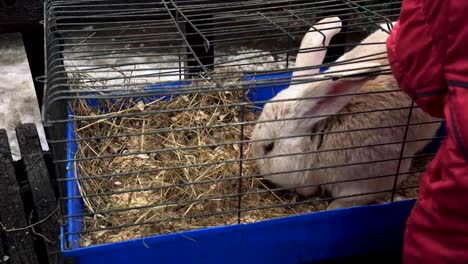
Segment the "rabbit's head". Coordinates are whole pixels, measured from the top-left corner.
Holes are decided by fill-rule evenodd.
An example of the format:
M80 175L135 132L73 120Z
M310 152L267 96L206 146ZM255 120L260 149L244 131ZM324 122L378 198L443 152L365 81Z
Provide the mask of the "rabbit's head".
M298 72L294 72L290 86L279 93L265 105L252 134L252 142L251 153L256 160L260 173L264 179L280 187L289 188L302 196L307 196L316 192L317 187L311 187L297 188L302 186L314 184L314 179L307 170L313 166L313 154L305 154L309 151L319 149L319 146L314 146L314 138L311 134L316 123L338 112L348 103L352 96L345 96L339 94L351 94L357 91L365 82L374 77L359 74L375 71L381 66L376 63L361 62L350 65L343 65L331 67L326 73L319 74L319 67L325 57L326 49L323 45L327 46L332 36L338 33L341 23L338 18L328 18L320 21L320 25L312 27L322 32L313 31L306 34L301 45L301 49L323 48L310 54L304 53L298 53L296 67L306 67ZM311 79L310 75L317 75L318 81L306 83L306 78ZM340 78L327 79L327 74ZM325 20L329 24L322 24ZM328 30L326 28L336 28ZM326 37L325 42L322 37Z

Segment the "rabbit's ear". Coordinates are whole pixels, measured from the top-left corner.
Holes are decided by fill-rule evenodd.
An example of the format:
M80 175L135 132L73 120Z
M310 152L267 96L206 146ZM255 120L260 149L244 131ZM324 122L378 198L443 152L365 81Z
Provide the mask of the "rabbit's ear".
M320 65L323 61L327 50L324 46L328 46L332 37L340 32L342 24L340 19L336 17L321 19L316 25L310 28L303 38L296 59L295 67L298 68L316 66ZM319 73L319 67L312 69L293 71L293 78L306 78L310 75Z
M311 99L300 100L295 104L295 108L292 112L299 117L309 117L300 125L309 127L319 121L328 117L327 115L337 114L351 99L354 93L358 91L361 86L366 82L376 77L376 75L363 75L367 73L380 70L381 65L376 63L365 62L363 63L357 63L353 65L356 69L349 69L341 75L339 80L335 81L331 80L323 81L318 85L306 88L303 88L301 96L303 98L309 98Z

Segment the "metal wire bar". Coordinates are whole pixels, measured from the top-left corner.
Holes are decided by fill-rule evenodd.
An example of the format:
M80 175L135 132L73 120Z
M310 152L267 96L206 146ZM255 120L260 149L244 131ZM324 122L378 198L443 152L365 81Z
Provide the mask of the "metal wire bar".
M443 137L433 137L431 138L419 139L402 141L398 142L393 142L374 144L370 144L361 146L345 147L332 149L328 149L318 150L311 153L312 154L327 152L356 149L362 148L382 146L407 143L432 140L439 139L443 139ZM156 150L151 154L159 153L176 151L193 150L203 148L209 148L217 146L230 145L235 145L233 144L241 145L250 143L255 142L267 141L270 139L265 139L261 140L247 140L234 142L215 144L209 144L205 145L188 147L174 148ZM75 180L79 178L70 178L68 179L58 179L64 181ZM302 135L300 136L293 136L295 137L312 136L310 135ZM280 139L292 138L290 137L281 137ZM88 177L82 178L79 179L88 179ZM112 176L120 176L118 175L112 174ZM137 154L131 154L134 155L139 155ZM149 152L144 152L147 154Z
M114 55L117 53L113 53L112 49L107 50L102 50L105 53L101 53L101 50L95 49L97 50L92 54L84 55L69 59L66 61L87 61L84 59L91 59L100 58L95 56L100 56L108 54L112 54L117 58L122 58ZM138 48L130 49L130 47L127 51L118 53L117 54L126 54L135 51L139 52L143 51L148 52L153 51L153 48ZM346 46L344 47L356 45L358 43L346 43L348 44L330 45L324 48ZM266 55L252 55L251 59L252 58L258 58ZM182 53L169 53L166 55L175 55L179 54L183 55L187 53ZM381 43L366 43L365 45L385 44L383 42ZM234 54L227 53L219 56L227 57ZM277 51L273 53L280 54L285 51ZM111 65L101 64L100 67L104 67ZM87 73L93 70L93 68L87 69ZM151 54L143 54L143 56L151 56ZM126 64L121 65L112 65L115 66L126 66ZM84 66L79 64L75 66L78 67ZM126 56L121 55L124 59ZM295 49L291 51L298 51ZM73 53L79 53L78 51ZM378 55L377 53L373 55ZM96 67L97 70L99 67ZM308 50L311 51L313 50Z
M355 129L351 129L338 131L316 132L297 135L285 137L275 137L279 140L289 138L294 138L316 136L320 136L332 134L351 133L356 133L369 130L376 130L394 128L401 127L405 127L413 125L420 125L429 124L440 123L440 121L429 121L427 122L422 122L410 124L392 125L386 126L372 127ZM151 151L137 152L117 154L95 156L83 158L67 159L63 160L59 160L53 161L56 163L62 163L72 161L79 161L95 159L101 159L112 158L144 154L150 154L166 152L177 150L184 150L184 148L176 148L172 149L156 150ZM241 141L240 143L249 143L265 141L267 140L249 140L247 141ZM176 130L177 129L169 129L167 132ZM240 126L245 125L246 122L240 124ZM207 128L212 128L212 126L207 126ZM184 130L192 130L194 129L182 129ZM307 119L307 117L303 117L302 119ZM263 121L266 122L272 122L270 121ZM66 142L70 142L67 139ZM190 147L186 148L190 150ZM204 147L202 146L196 146L199 147ZM93 137L89 139L94 139Z
M189 109L179 108L168 110L148 111L144 113L138 112L115 114L103 114L96 117L76 117L70 120L56 120L51 123L65 123L87 121L91 121L115 118L141 116L156 114L191 111L225 108L229 108L243 106L251 106L258 104L264 104L268 102L286 102L308 100L314 99L331 98L341 96L358 96L363 95L388 93L397 92L402 92L398 90L389 90L387 91L380 91L356 93L351 93L339 95L315 96L293 99L284 99L268 100L256 101L255 104L251 102L241 103L233 103L228 106L206 106L194 107ZM410 109L411 108L419 108L419 106L406 106L408 107L385 108L369 110L335 113L337 114L316 115L307 117L285 118L261 121L250 121L246 124L251 124L263 122L279 122L314 117L327 117L351 114L360 114L386 111ZM239 125L242 123L232 123L226 125ZM93 97L92 97L87 99L98 99ZM102 100L107 98L98 98Z
M124 177L132 175L143 174L149 174L161 171L160 169L154 169L150 170L140 171L134 172L130 172L111 174L105 175L91 176L76 178L66 178L58 179L59 182L76 181L82 181L100 179L104 179L116 177ZM180 187L192 185L212 183L233 180L238 180L238 177L231 177L227 178L212 180L202 181L186 183L171 185L173 187ZM368 164L368 163L357 163L353 164L343 165L338 165L335 167L322 167L310 169L306 169L294 170L290 171L291 173L298 172L306 172L316 170L320 170L334 168L359 165ZM284 174L284 172L280 172L278 173L273 173L253 175L242 175L243 179L260 178L264 176L272 176L280 174ZM435 153L430 153L432 154L416 155L411 157L407 157L404 159L417 158L431 156L435 155ZM391 160L386 160L382 161L375 161L378 162L382 162L393 161ZM371 163L375 163L373 160ZM439 139L438 137L434 139Z
M117 31L126 30L131 31L150 27L153 29L167 29L171 27L171 23L162 24L152 20L148 20L133 26L126 26L102 28L90 29L74 29L60 30L59 32L67 35L62 38L65 40L71 40L82 39L82 37L66 34L67 33L98 33L101 31L105 32L110 31ZM216 22L207 24L205 25L219 26L226 25L222 32L228 31L232 32L233 29L250 30L237 32L235 33L248 33L259 26L263 26L263 28L257 28L266 30L275 28L274 24L258 25L254 24L254 21L258 23L262 20L254 17L248 16L247 21L253 24L239 25L233 25L229 22ZM290 10L284 10L289 14L282 16L275 16L275 18L279 18L286 19L294 17L304 25L311 26L311 23ZM130 33L125 35L117 35L116 38L128 38L135 33ZM348 18L341 21L348 22L359 20L361 20L357 18ZM95 39L113 39L109 36L96 36ZM215 28L213 29L205 29L204 32L215 32L219 29ZM361 25L367 25L367 23L354 23L352 27L355 27ZM168 35L172 33L152 33L152 35ZM290 25L289 27L284 26L284 29L294 29L294 26ZM296 30L288 33L289 34L301 34ZM375 27L383 30L380 25L376 25ZM351 12L343 15L351 15L354 13ZM385 11L393 11L393 9L386 9ZM149 35L144 35L144 37L149 37ZM397 15L393 15L392 17L397 17ZM386 22L385 20L381 22Z
M187 47L191 52L193 56L197 61L199 65L203 70L206 75L210 76L211 80L212 79L211 74L206 67L200 60L185 36L183 31L179 26L178 22L177 21L169 10L169 9L165 0L162 0L164 6L168 12L168 13L173 21L175 26L176 26L179 33L182 38L187 46ZM222 84L217 81L218 80L213 80L218 87L222 87Z
M359 8L364 10L377 16L385 20L392 30L392 27L393 29L392 23L389 19L377 13L370 10L370 9L363 6L355 2L348 0L342 0L345 2L349 4L349 5L353 5L359 7ZM385 28L380 27L383 31L389 34L390 34L390 31L383 29ZM368 16L367 18L369 18Z
M378 57L374 59L385 59L384 53L376 53L374 54L368 55L355 58L349 60L345 60L328 64L324 64L323 66L326 67L349 64L358 61L362 62L367 60L358 60L366 58L373 57L378 55L382 55L382 57ZM110 65L102 64L104 65L99 65L92 68L88 68L86 71L87 73L100 72L95 70L106 69L111 66L113 67L130 66L133 64L128 64ZM302 49L305 53L305 51L309 52L322 50L322 48L312 48L310 49ZM86 58L94 58L81 56L76 59L71 59L68 61L80 61ZM345 44L347 45L332 45L326 46L326 48L331 47L349 46L354 44ZM251 57L247 57L247 59L252 59L261 57L266 55L252 55ZM383 42L381 43L366 43L361 45L367 45L384 44ZM74 77L70 77L70 80L80 80L81 78ZM77 72L79 71L71 69L66 72L71 73ZM225 57L232 56L232 54L226 54L219 57ZM75 65L75 67L81 67L87 65ZM241 53L242 55L253 54L251 53L245 53ZM231 62L242 61L241 59L231 61ZM289 51L297 51L297 48L292 50L286 50ZM390 65L382 65L381 67L383 68ZM343 68L342 72L346 72L347 70ZM280 52L272 53L273 54L280 54ZM237 64L237 66L241 66L244 64ZM224 63L214 64L217 65L221 65ZM315 74L310 76L315 76L319 74ZM150 62L142 64L150 64ZM134 69L136 70L131 71L138 71L138 69ZM186 54L185 52L180 55ZM120 91L118 90L111 90L114 91ZM167 63L172 61L166 61ZM107 91L104 88L103 91ZM120 57L114 57L117 58L122 58ZM311 68L312 66L306 67ZM149 54L145 56L150 56ZM166 69L171 69L170 67Z
M262 9L254 10L252 11L259 11L260 10L265 11L265 10L263 7ZM226 19L226 17L221 18L224 19ZM105 28L103 29L99 29L102 30L107 29ZM195 21L196 21L196 19L192 20ZM248 15L246 16L250 16L252 15ZM77 11L72 11L75 12ZM377 13L376 15L378 15ZM60 25L59 23L58 25ZM66 25L68 25L67 23Z
M64 143L75 142L79 142L93 140L97 140L117 138L128 137L135 137L145 135L151 135L163 133L168 132L168 130L156 130L158 131L129 133L111 135L99 136L94 136L91 138L58 139L55 140L53 139L47 141L51 144ZM322 135L338 133L352 132L356 132L361 130L342 130L340 131L316 132L308 134L304 134L297 137L307 136ZM179 132L200 129L209 128L213 128L213 126L198 126L196 127L192 127L182 128L178 130ZM239 126L242 124L254 124L254 122L249 121L245 121L241 123L234 123L223 125L214 126L214 127ZM422 122L408 123L409 126L429 124L440 123L442 121L429 121L427 122ZM403 108L397 108L381 110L368 110L367 113L385 111L400 110L409 109L409 107L405 107ZM349 114L353 114L356 112L352 112L348 113L344 113L325 115L323 116L340 116ZM261 142L263 140L244 140L243 143ZM282 119L285 120L296 120L307 119L307 117L301 117L299 118L294 118ZM380 129L385 128L389 128L388 127L374 127L366 128L366 130ZM226 144L237 144L241 142L233 141L228 143L220 143L221 145ZM397 125L391 127L397 127L406 126L407 124L403 125ZM269 121L259 121L255 123L265 123ZM283 139L282 137L278 137L278 139ZM179 149L185 150L183 147ZM417 105L412 107L417 108ZM366 112L357 112L360 113L366 113ZM207 147L212 145L206 145Z
M224 11L230 14L235 14L235 12L250 11L257 11L261 9L275 9L288 4L283 1L269 1L269 3L262 2L248 1L244 3L216 3L209 7L209 5L201 5L198 1L194 1L192 5L182 4L182 9L188 12L192 11L196 11L200 9L206 10L206 12L215 13L220 13ZM54 10L54 13L62 17L65 17L61 14L73 13L71 10L75 10L79 7L83 8L82 12L88 13L91 12L104 12L108 11L113 12L109 7L114 7L121 6L121 10L126 10L133 11L144 10L149 7L143 5L160 4L162 3L150 3L142 1L137 4L143 6L139 9L134 9L135 3L128 3L124 4L115 3L102 5L96 4L88 5L80 3L75 6L68 6L70 11L64 10ZM297 7L302 9L306 6L314 5L319 6L326 4L326 7L330 7L333 8L337 6L343 5L340 1L331 1L321 0L313 2L298 1L289 1L289 7ZM375 4L373 5L388 5L402 2L400 1L390 1L385 3ZM359 0L354 2L362 5L368 2L372 2L372 0ZM55 4L56 9L60 8L62 6ZM87 17L80 15L82 19ZM103 7L103 9L98 9L98 7ZM53 10L53 8L48 8L48 10ZM190 9L191 5L194 9ZM63 6L65 9L67 6ZM338 4L334 3L338 2Z
M239 25L230 25L230 22L214 22L205 25L218 26L225 24L222 33L229 31L229 33L252 33L264 30L264 31L271 30L278 27L279 25L271 19L269 20L270 24L260 25L254 24L254 22L261 23L260 19L254 17L246 20L253 24ZM102 31L108 32L106 31L136 30L151 27L154 29L167 29L171 27L171 23L164 24L153 22L156 24L140 24L133 26L127 26L103 28L91 29L74 29L60 30L60 33L73 33L77 32L88 33L94 33ZM97 36L93 39L103 40L101 39L112 39L136 37L143 37L148 38L151 36L169 35L173 33L153 33L146 35L141 34L137 35L130 33L125 35L109 36ZM295 18L303 24L313 27L311 23L290 10L283 11L286 12L290 15L279 16L275 16L276 19L280 18L284 19ZM294 26L290 25L288 26L283 26L284 33L287 35L293 34L298 35L303 32L295 30ZM219 29L215 28L211 29L204 29L203 32L208 32L220 34ZM68 36L63 37L64 40L73 40L82 39L82 37ZM349 18L341 20L344 22L348 22L360 20L359 18ZM103 42L99 43L93 42L92 45L105 45L114 44L116 43L105 43ZM367 23L354 23L352 27L367 25ZM376 28L387 31L376 22ZM350 12L342 15L351 15L354 13ZM391 11L394 9L387 9L381 11ZM79 46L85 46L85 44L76 44ZM293 29L293 31L286 31L286 29ZM231 31L236 29L242 31ZM70 44L63 44L66 46L70 46ZM392 17L397 17L397 15L393 15ZM147 20L148 23L153 21ZM318 17L322 19L326 17ZM386 20L381 21L386 23Z
M211 200L237 199L239 195L244 196L267 193L283 191L289 191L294 188L288 187L283 188L275 188L263 190L253 191L236 194L228 194L222 195L189 200L171 201L163 203L152 204L143 206L125 208L111 209L104 211L75 214L66 215L63 217L74 217L89 216L109 214L128 211L134 210L138 210L174 205L180 205L189 204L197 202L203 202ZM338 181L329 183L321 184L306 184L301 187L310 187L327 185L359 181L384 178L387 177L395 177L395 173L394 175L377 176L365 178L356 179L353 181L348 180L346 181ZM347 198L347 196L341 196L336 198L334 199ZM393 190L393 188L386 191L389 192ZM242 208L237 209L242 211ZM399 187L397 190L401 190ZM322 202L324 200L318 200Z
M237 31L227 30L224 32L218 32L216 31L206 36L215 36L220 37L224 35L230 36L234 34L248 34L246 33L258 34L255 36L250 36L231 38L220 38L214 41L214 44L220 44L229 41L233 41L240 42L254 38L255 39L268 39L274 37L284 37L284 34L296 41L296 36L302 36L303 31L294 30L297 26L281 26L275 23L274 26L264 25L248 28L242 28ZM68 44L66 43L59 45L65 47L87 47L90 45L98 47L99 46L111 46L134 43L143 43L141 44L153 43L157 41L151 38L151 35L156 36L163 36L165 35L172 36L174 33L161 33L157 34L153 34L145 35L145 37L137 36L141 34L134 34L134 36L127 34L124 36L111 36L93 37L93 39L98 39L102 42L82 43L72 43ZM65 37L62 39L70 41L84 39L81 37ZM281 29L282 33L274 33L270 31L274 29ZM360 33L364 33L365 31L356 29L349 32ZM169 41L169 38L159 41L164 43ZM128 40L130 37L135 38L142 38L137 40ZM366 23L358 23L354 26L366 25ZM90 34L98 32L100 30L91 30ZM115 41L121 39L128 39L125 41ZM160 48L170 47L168 46L157 46ZM351 21L351 19L347 20L343 20L342 22ZM123 30L119 28L114 29L117 31ZM134 30L143 29L145 28L134 28ZM260 36L259 32L264 32ZM112 43L108 41L112 39ZM172 39L177 40L183 40L181 39ZM301 17L299 20L303 20ZM274 21L270 22L274 24ZM310 22L306 23L310 25ZM170 27L166 27L168 30ZM130 28L125 30L131 30Z
M96 91L71 90L70 92L77 93L86 93L87 95L69 96L60 96L57 94L65 92L58 92L54 94L54 98L51 98L49 103L53 103L60 100L83 99L118 99L146 97L161 95L167 95L170 91L172 96L177 96L187 94L191 94L203 92L237 91L251 89L252 82L246 81L239 81L237 88L228 89L226 88L220 88L214 89L210 87L201 87L196 89L191 88L185 89L166 90L162 89L159 91L156 89L146 90L148 91L133 90L129 94L127 89L124 93L119 93L116 91L102 95L104 92L111 92L106 90ZM298 81L287 82L287 78L274 78L277 79L276 85L282 85L287 84L296 85L311 82L304 78ZM322 77L312 79L313 81L336 80L340 79L340 75L337 75L328 73ZM259 82L255 84L256 89L261 89L262 87L271 89L272 81ZM387 73L377 69L373 72L369 72L367 76L381 75ZM392 90L388 90L384 91L368 92L369 93L375 93L392 92ZM304 99L319 99L319 97L307 97ZM332 73L345 72L348 70L341 70L339 71L335 71ZM280 102L276 98L275 100L271 100L271 102ZM60 120L60 122L69 122L65 120ZM350 95L355 95L359 93L347 94ZM365 68L375 68L375 66ZM282 84L281 79L285 79ZM354 61L358 63L363 61ZM346 77L352 77L350 74ZM95 95L88 95L89 93L93 94ZM205 88L210 88L209 91ZM301 99L293 99L296 100L303 100ZM298 75L299 78L302 75Z
M182 128L175 128L180 131L201 128L217 128L225 126L235 126L243 124L249 124L277 122L296 120L307 119L313 117L328 117L355 114L363 114L368 113L389 111L402 110L420 107L414 105L412 106L385 108L368 110L348 112L342 112L334 114L315 115L311 116L303 117L281 118L268 120L263 120L239 122L235 122L228 124L201 126ZM69 123L74 122L102 120L114 118L127 117L138 117L138 112L133 113L110 115L102 115L96 118L76 118L69 120L59 120L52 123ZM172 112L184 112L189 109L175 109L173 110L168 110L150 111L146 112L141 116L147 115L160 114ZM311 98L291 99L275 100L271 102L284 102L315 99L321 99L317 97L309 97ZM222 108L232 108L220 106L216 107L206 106L208 107L196 107L190 109L191 111L204 110L215 108L217 109ZM248 106L253 105L250 103L239 103L234 106ZM364 94L376 94L383 93L385 92L370 92ZM332 98L337 96L319 96L325 98L329 97ZM342 96L357 95L355 94L343 94ZM268 102L269 101L257 101L261 104ZM158 131L167 132L167 130L163 129ZM393 92L399 92L398 90Z
M265 13L259 12L257 10L257 14L261 16L270 23L274 25L275 27L287 35L293 40L295 40L295 37L291 35L288 31L273 21L264 14Z
M310 204L329 201L337 198L323 198L323 199L312 201L303 201L285 204L267 206L261 207L251 208L247 208L241 209L242 212L257 211L264 210L281 207L287 207L295 205L306 204ZM93 229L83 230L79 232L68 232L65 234L83 234L91 232L95 232L99 231L119 229L128 227L146 225L155 225L160 223L164 221L150 221L152 222L147 222L135 224L129 224L117 226L107 227L99 229ZM238 213L236 209L231 211L219 212L207 214L203 214L191 216L187 216L170 218L163 220L166 221L175 221L189 218L193 219L219 215ZM384 193L393 191L390 189L383 191L370 192L358 194L345 196L338 198L339 199L351 198L352 197L370 195ZM403 187L397 189L399 190L405 190L418 188L418 186L411 186L409 187Z
M195 30L203 39L204 41L205 49L208 51L210 48L210 42L200 30L191 22L179 8L173 0L170 0L170 1L172 5L179 14L184 18L186 22L190 24Z
M237 217L237 223L240 224L241 222L241 211L240 211L242 207L242 191L243 193L242 186L243 167L244 153L244 144L240 143L239 153L239 157L240 161L239 164L238 195L238 209L239 211ZM242 105L240 111L240 121L242 124L245 120L245 105ZM243 142L245 134L244 129L245 125L241 125L240 128L240 141ZM246 97L245 90L243 90L242 93L242 100L245 101Z
M256 81L256 89L271 88L272 82L273 79L277 80L277 82L284 82L280 85L292 85L304 83L315 82L331 78L339 78L339 76L330 73L345 73L350 70L341 70L339 71L327 71L328 75L311 74L312 79L303 78L299 81L295 80L289 82L288 78L284 77L277 78L270 78L266 81ZM114 89L110 90L104 89L98 90L71 90L68 93L72 92L78 94L75 96L68 96L63 99L100 98L91 96L107 96L106 92L113 92L109 95L113 95L116 98L125 98L124 92L129 90L124 90ZM184 86L179 86L177 90L173 88L174 92L178 91L177 95L191 93L195 93L205 88L211 88L211 86L197 86L197 89ZM240 81L239 84L243 87L239 87L234 85L224 85L226 91L227 90L234 91L244 89L251 89L251 81ZM142 92L135 89L135 93L138 92L144 97L148 97L157 94L164 94L164 91L159 91L155 89ZM331 66L345 65L357 62L365 62L373 59L360 60L355 59L338 63ZM379 73L380 75L389 74L389 70L380 70L376 69L375 72L369 74L370 77L373 74ZM75 85L70 85L70 88L80 87L85 88L87 87L94 88L93 86L81 85L83 86ZM114 78L107 78L107 80L122 80L126 77L116 77ZM295 70L312 69L316 67L299 67ZM136 77L147 76L151 76L151 74L147 74L143 75L132 75ZM89 71L89 73L97 73L104 72L106 71ZM79 93L86 93L86 97L80 97ZM116 85L108 85L108 87L120 87L124 85L114 86ZM65 92L57 92L53 95L58 97L59 93L64 93ZM70 80L79 80L82 78L70 78ZM167 71L168 75L173 73L175 71ZM135 83L134 86L142 86L143 84L139 84ZM210 89L210 92L220 91L218 90ZM166 69L170 70L172 68L159 68L162 69ZM383 65L380 67L384 68L388 65ZM278 71L270 71L270 73L274 73ZM80 72L71 70L70 72ZM129 65L120 65L124 67ZM135 70L131 72L139 72ZM230 86L237 88L229 88ZM248 65L246 64L238 64L241 65ZM226 73L232 73L227 71L226 71ZM313 78L317 76L320 78ZM149 69L145 69L146 72Z
M186 150L199 149L204 147L209 148L209 147L227 145L231 145L231 143L223 143L215 145L215 144L201 146L164 149L150 151L140 152L126 153L110 155L105 155L93 157L80 158L61 160L57 160L53 163L63 163L73 161L82 161L96 159L114 158L119 157L130 156L144 154L153 154L166 152ZM384 129L398 127L404 127L408 126L406 123L405 125L381 127L362 129L349 130L326 132L319 132L307 134L303 134L295 136L285 137L279 137L276 139L296 138L301 137L314 136L318 136L330 134L347 133L358 132L368 130L380 129ZM262 140L246 140L238 142L237 144L244 144L251 143L255 142L268 141L268 139L264 139ZM315 152L310 152L310 154L324 152L322 151L313 151ZM344 147L334 150L344 150L349 148ZM374 145L366 145L369 146L380 146L380 144L376 144ZM405 142L417 142L415 141L409 141L402 141ZM398 144L396 143L384 143L387 144ZM436 137L431 139L437 139ZM429 124L428 122L424 124Z
M306 170L308 171L315 171L319 170L339 168L360 165L372 164L382 162L398 161L400 158L390 158L388 159L375 160L371 161L359 162L345 164L341 164L332 166L324 166L318 167L311 169ZM133 172L121 173L123 177L124 176L130 174L135 174L152 173L164 170L191 168L201 166L217 165L219 163L213 162L214 163L209 163L193 165L177 166L166 168L161 168L149 170L142 170L137 172ZM120 174L113 174L109 175L104 175L92 177L87 177L71 179L61 180L63 181L84 180L94 178L101 178L121 176ZM407 157L400 157L403 159L411 159L421 157L433 156L435 153L429 154L423 154L415 155ZM274 157L296 156L308 154L311 154L307 152L303 152L301 153L296 153L280 155ZM225 164L230 163L237 163L241 160L225 160L223 163ZM243 161L253 161L261 159L266 159L264 158L250 158L248 159L243 159ZM280 173L284 175L284 172Z
M395 187L397 186L398 174L400 172L401 166L401 158L398 162L396 172L397 175L396 176L393 185ZM403 137L403 141L405 141L407 139L409 128L409 126L406 126L405 129ZM407 143L403 143L401 147L400 153L400 157L403 157L406 144ZM407 122L408 124L411 120L412 114L413 113L412 109L410 109L408 115ZM394 190L392 193L391 200L392 201L394 201L395 194ZM414 99L412 99L411 102L411 106L413 106L415 104Z
M251 175L235 176L216 179L201 181L182 183L176 184L176 185L152 187L135 189L126 189L124 190L90 194L75 196L62 197L60 200L70 200L86 198L109 196L127 193L141 192L152 191L157 191L162 189L177 188L190 186L197 185L205 185L229 181L238 181L241 179L260 179L266 176L271 176L283 174L286 172L275 172L277 173L261 174ZM375 179L386 178L390 177L394 177L398 174L386 174L388 175L372 176L348 180L334 181L317 184L306 184L301 187L314 187L334 184L351 182ZM285 187L283 188L276 187L271 189L262 191L263 192L274 192L278 191L291 190L292 188ZM421 173L425 170L417 170L408 172L400 173L400 175L407 175L417 173ZM308 172L314 170L310 168L298 170L290 171L290 173L301 172ZM220 199L226 196L222 196L217 198L209 197L211 198L204 198L205 200L212 199ZM86 178L81 178L79 179L73 179L76 180L86 180ZM203 201L198 199L197 201Z

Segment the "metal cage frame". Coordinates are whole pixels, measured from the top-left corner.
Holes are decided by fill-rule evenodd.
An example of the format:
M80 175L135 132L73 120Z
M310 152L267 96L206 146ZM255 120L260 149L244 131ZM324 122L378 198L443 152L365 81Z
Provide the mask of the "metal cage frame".
M199 0L194 1L174 0L148 1L76 0L70 1L48 0L45 7L46 57L46 85L42 114L53 156L57 179L60 183L60 195L64 236L74 236L88 232L94 232L135 226L141 223L129 223L124 226L113 226L88 230L70 231L70 219L83 216L109 213L130 209L123 208L100 212L85 212L71 215L68 209L76 199L82 199L83 195L76 193L70 196L70 182L79 180L79 178L67 178L70 164L77 161L135 155L144 153L117 154L80 158L72 157L67 150L70 142L143 135L144 132L117 135L99 136L87 139L74 139L66 138L70 123L101 119L93 116L69 119L67 102L75 100L109 100L139 97L154 97L170 92L174 95L203 91L203 85L195 89L183 83L189 79L201 82L207 79L212 81L210 91L242 90L242 96L246 96L246 85L251 85L251 81L239 82L244 88L228 88L218 81L212 70L225 64L215 62L217 46L230 41L235 43L236 39L234 32L248 34L244 39L237 37L238 42L253 40L274 41L285 38L288 46L275 52L285 54L284 68L261 72L265 74L282 74L290 70L291 55L300 51L295 47L304 34L304 30L294 31L294 27L288 23L299 24L301 28L314 27L313 19L336 16L342 17L344 31L331 40L324 63L319 67L328 67L337 65L334 60L350 48L359 44L345 41L347 36L354 34L364 37L369 31L352 29L362 26L389 32L392 20L398 18L400 1L347 0L319 1L292 0L288 1L279 0L269 1L252 0L240 1L221 1ZM125 87L119 90L104 90L80 89L70 81L64 61L70 60L64 57L71 44L67 43L70 39L78 41L77 47L86 44L73 34L126 29L130 28L140 29L146 27L156 29L160 27L170 27L185 51L180 53L186 56L182 61L185 67L173 68L171 74L178 75L180 85L172 90L128 91ZM243 156L242 143L251 142L243 137L243 130L245 125L257 123L257 121L246 121L242 113L237 123L231 124L240 126L240 138L235 142L225 142L220 144L241 144L240 155L238 159L227 161L240 163L239 175L228 178L239 185L239 193L230 195L238 199L239 207L236 211L230 212L238 215L237 223L241 223L241 212L263 208L241 209L242 196L255 192L246 193L241 190L242 180L247 178L242 171L242 162L254 160ZM129 37L118 35L97 37L96 48L112 38L121 44L137 42ZM404 146L407 141L408 128L410 124L412 109L417 108L413 103L407 107L409 114L406 124L401 124L405 129L404 136L401 142L394 142ZM165 33L146 33L134 35L149 43L160 36L164 43ZM398 177L401 173L398 168L395 174L383 176L396 176L394 185L391 191L391 202L395 197L396 191L402 189L396 187ZM338 72L321 78L318 80L339 80L342 73ZM279 85L291 85L289 78L279 77L275 82ZM379 75L392 74L388 67L369 74ZM96 193L85 196L90 197L128 192L124 190L107 193ZM98 49L95 58L105 58L108 51ZM126 176L124 172L93 176L98 177ZM232 22L231 26L224 20L244 17L246 21ZM269 86L272 82L257 80L255 86ZM296 82L318 81L314 75ZM115 118L133 115L133 113L112 115L105 118ZM80 248L66 240L65 249ZM82 28L86 26L101 24L102 28L95 29ZM156 149L152 153L172 151L177 149ZM243 108L246 103L234 103L229 106ZM399 169L401 160L405 159L402 146L398 164ZM288 17L286 25L274 20ZM185 185L197 184L192 182L171 186L175 188ZM151 186L134 191L155 190ZM257 75L255 71L246 70L242 73ZM319 135L324 132L313 132L304 136ZM257 104L266 104L269 100L259 100ZM271 190L278 191L289 189L280 187ZM219 14L227 14L227 18L218 18ZM214 38L222 34L227 40ZM309 201L300 201L296 204L312 203ZM229 196L213 197L221 200ZM162 81L161 86L173 81ZM158 220L144 224L157 224ZM433 139L440 140L444 137L438 136ZM141 208L161 205L152 204ZM263 31L271 32L260 36ZM198 146L187 147L195 150ZM165 109L154 113L164 113ZM386 23L389 28L381 27ZM116 91L125 92L115 95ZM312 15L313 20L305 16ZM150 46L149 50L158 48ZM102 68L111 67L104 64ZM419 154L429 156L434 154ZM304 70L315 68L309 67Z

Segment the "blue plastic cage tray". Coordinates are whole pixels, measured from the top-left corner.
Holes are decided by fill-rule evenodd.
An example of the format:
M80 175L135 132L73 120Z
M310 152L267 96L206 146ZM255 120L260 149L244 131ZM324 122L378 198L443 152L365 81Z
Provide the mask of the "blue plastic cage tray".
M154 236L126 241L83 248L79 247L79 237L76 233L82 229L81 218L75 215L82 213L83 205L81 199L68 199L67 214L72 216L68 217L66 226L62 227L61 243L64 257L73 257L78 264L105 263L119 264L130 263L187 263L196 264L221 262L226 264L249 263L290 264L309 263L374 252L394 250L401 248L405 222L414 204L414 200L318 212L273 219L254 223L224 226ZM267 101L281 90L288 87L292 72L279 74L247 76L244 80L285 79L284 85L271 86L267 89L253 89L249 96L252 101ZM76 181L69 180L66 187L68 197L75 197L80 195ZM73 159L77 147L75 141L68 141L67 159ZM191 83L184 81L160 85L151 85L146 89L157 89ZM436 152L441 140L430 143L423 152L428 153ZM75 139L73 123L69 122L67 126L67 139L71 140ZM67 163L67 179L75 178L72 161ZM436 136L445 135L444 124ZM89 100L90 105L98 101ZM65 244L69 245L70 249L66 249Z

